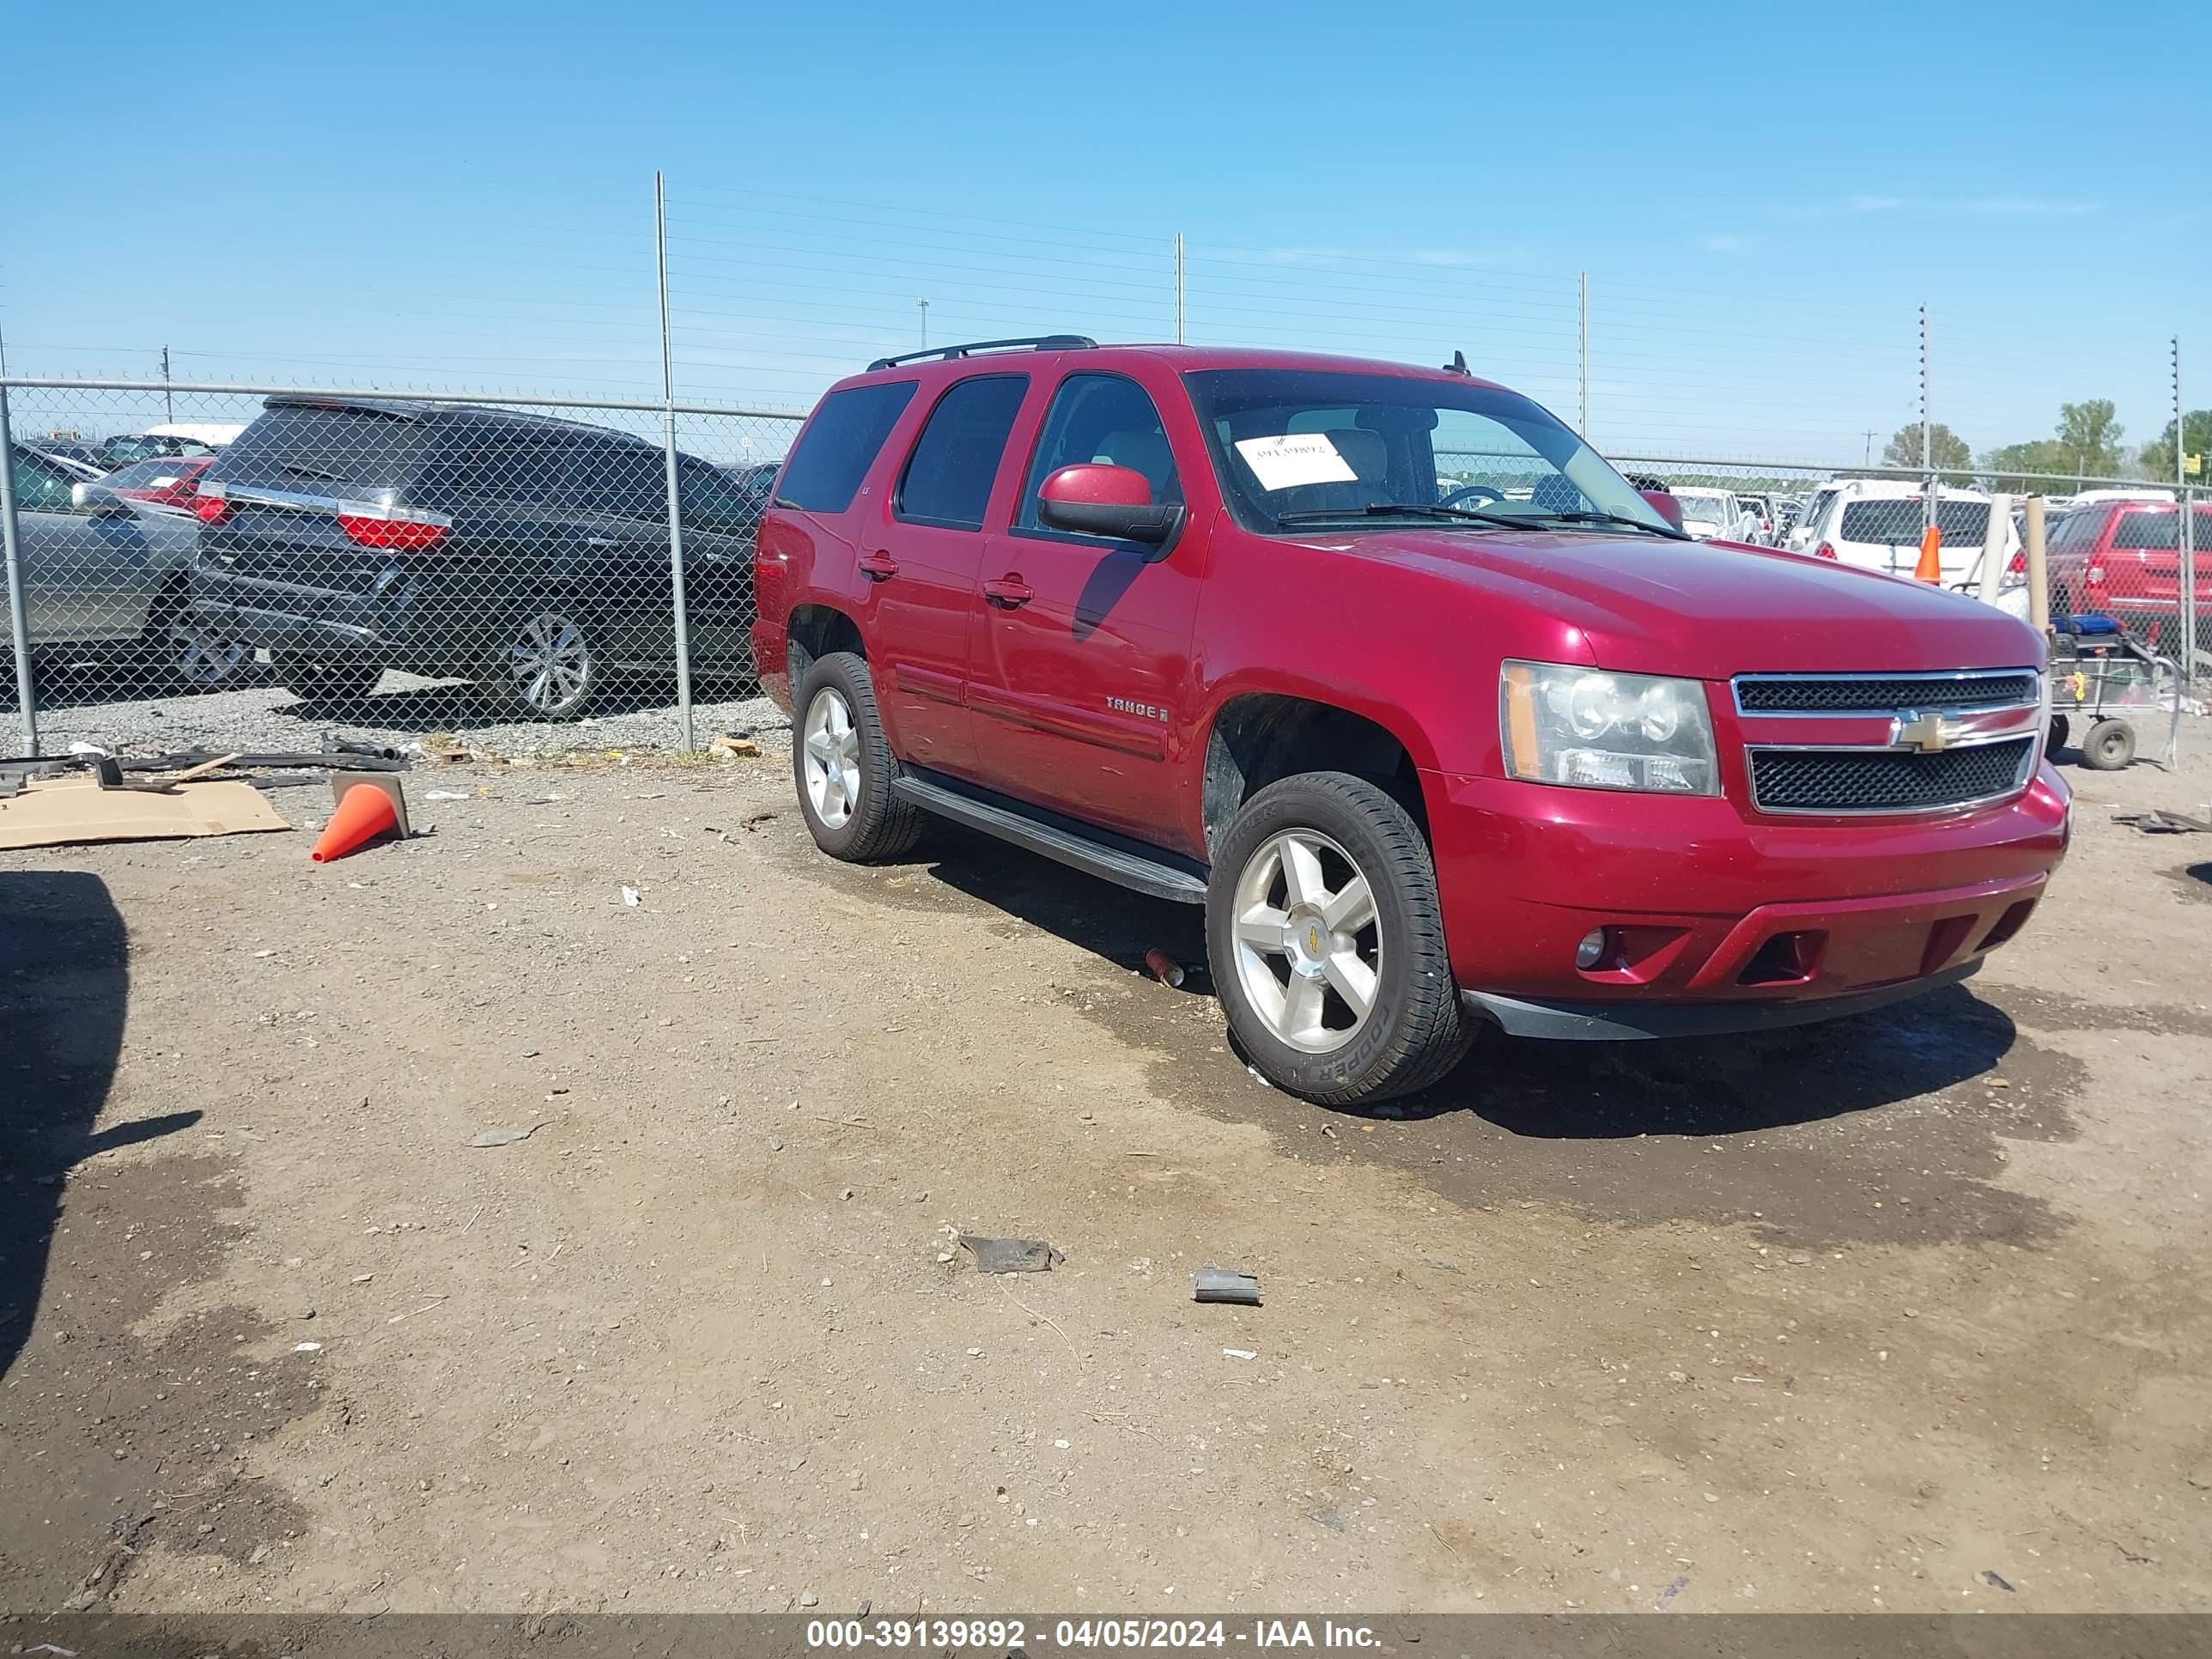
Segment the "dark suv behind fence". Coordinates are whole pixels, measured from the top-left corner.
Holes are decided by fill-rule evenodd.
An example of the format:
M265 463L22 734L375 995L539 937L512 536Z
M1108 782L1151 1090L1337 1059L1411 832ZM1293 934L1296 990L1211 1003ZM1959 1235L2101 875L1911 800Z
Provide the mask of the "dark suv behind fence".
M515 717L569 718L584 712L616 668L667 669L675 655L664 453L655 444L613 429L499 409L395 400L278 396L203 477L195 508L204 526L193 591L203 617L245 645L267 649L281 683L324 713L356 713L386 669L474 679ZM694 663L705 674L745 674L752 602L750 561L764 488L691 455L677 458L686 557L686 600Z

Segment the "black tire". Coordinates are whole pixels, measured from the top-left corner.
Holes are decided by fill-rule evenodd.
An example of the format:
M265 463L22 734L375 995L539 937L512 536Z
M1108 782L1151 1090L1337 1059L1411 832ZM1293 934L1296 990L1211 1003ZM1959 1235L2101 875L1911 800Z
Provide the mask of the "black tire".
M569 599L550 596L534 599L507 610L480 684L490 690L498 707L513 719L556 721L573 720L584 714L604 687L605 673L600 628Z
M1446 950L1434 866L1424 835L1405 807L1374 783L1346 774L1321 771L1285 779L1261 790L1238 811L1218 842L1206 904L1206 935L1211 975L1234 1037L1263 1077L1286 1091L1327 1106L1355 1106L1419 1090L1442 1077L1464 1055L1475 1031L1462 1011ZM1240 885L1267 870L1265 849L1292 831L1308 832L1334 844L1323 864L1342 860L1365 878L1374 902L1374 953L1379 959L1370 1011L1339 1046L1319 1053L1285 1040L1246 989L1237 933ZM1287 988L1293 970L1286 956L1282 973L1265 965ZM1340 1018L1352 1008L1340 998L1334 1006Z
M2044 752L2047 759L2066 745L2070 733L2070 722L2068 716L2063 714L2055 714L2051 716L2048 735Z
M855 653L836 651L814 661L801 680L793 702L793 778L802 816L817 846L834 857L851 863L897 858L912 849L922 829L921 813L891 793L898 767L884 733L867 663ZM842 736L826 730L827 760L821 744L810 749L817 713L835 716L827 699L841 699L848 730ZM810 758L821 773L823 802L817 806L816 784L810 782Z
M2125 769L2134 760L2136 740L2132 727L2125 720L2110 718L2098 720L2083 737L2080 750L2082 765L2100 771L2115 771Z
M223 639L198 617L185 590L174 587L158 596L150 610L148 624L137 648L143 679L169 690L185 692L214 691L237 684L251 670L254 655L250 647Z
M348 720L360 715L383 674L382 666L347 657L272 653L272 665L276 681L293 693L311 713Z

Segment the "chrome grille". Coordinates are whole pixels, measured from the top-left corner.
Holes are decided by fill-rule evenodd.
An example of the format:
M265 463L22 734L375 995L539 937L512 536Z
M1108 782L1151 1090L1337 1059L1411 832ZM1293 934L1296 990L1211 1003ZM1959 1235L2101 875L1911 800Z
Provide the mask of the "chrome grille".
M1931 674L1742 675L1734 681L1737 708L1744 714L1874 714L1907 710L1921 711L2033 705L2041 693L2033 669Z
M1762 811L1782 813L1908 813L1960 807L2002 799L2022 787L2034 763L2037 738L2033 734L1926 754L1895 749L1821 748L1751 748L1748 756L1753 802Z

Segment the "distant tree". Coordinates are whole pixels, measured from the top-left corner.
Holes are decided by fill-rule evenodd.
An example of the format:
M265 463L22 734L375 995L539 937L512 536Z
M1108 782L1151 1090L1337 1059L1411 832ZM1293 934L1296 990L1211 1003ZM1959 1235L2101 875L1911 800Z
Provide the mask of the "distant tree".
M2100 398L2062 404L2057 431L2057 444L2073 458L2069 470L2082 477L2112 477L2120 471L2123 462L2120 442L2124 429L2115 418L2115 405L2111 399Z
M1964 471L1972 465L1972 457L1969 446L1942 422L1933 422L1929 428L1929 460L1938 471ZM1919 468L1923 464L1921 424L1917 422L1902 428L1890 439L1884 450L1884 465L1895 468Z
M2139 456L2142 469L2148 479L2167 483L2174 479L2174 422L2170 420L2166 422L2159 437L2144 445ZM2186 442L2184 453L2203 456L2212 455L2212 409L2188 411L2183 426ZM2191 477L2190 482L2199 484L2212 484L2212 464L2206 470Z
M1983 458L1982 469L1992 490L2008 494L2063 493L2071 489L2075 471L2073 455L2054 438L2014 443L1989 452Z

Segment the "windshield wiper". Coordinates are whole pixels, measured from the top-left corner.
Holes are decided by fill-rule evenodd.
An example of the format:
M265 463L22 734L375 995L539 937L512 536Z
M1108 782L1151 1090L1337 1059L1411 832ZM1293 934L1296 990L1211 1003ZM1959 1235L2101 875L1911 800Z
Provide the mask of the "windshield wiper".
M1568 523L1615 526L1660 535L1670 539L1690 540L1696 539L1686 532L1664 525L1656 525L1626 515L1600 510L1582 510L1578 509L1535 513L1515 517L1521 521L1560 521Z
M1431 504L1412 503L1378 503L1356 507L1307 510L1277 515L1278 527L1308 522L1327 522L1371 517L1422 517L1493 525L1510 526L1519 521L1516 516Z

